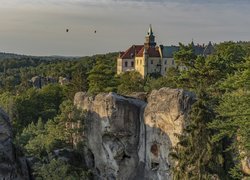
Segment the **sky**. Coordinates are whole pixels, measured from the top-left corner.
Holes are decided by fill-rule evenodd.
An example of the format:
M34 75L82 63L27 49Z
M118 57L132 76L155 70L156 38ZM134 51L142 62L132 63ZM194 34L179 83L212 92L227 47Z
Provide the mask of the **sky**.
M45 56L52 55L75 56L84 56L112 52L123 51L133 44L143 44L150 23L152 26L157 44L170 45L176 45L180 42L187 44L193 40L196 43L202 44L211 41L215 43L232 40L233 41L250 41L250 0L0 0L0 52L8 52L29 55L40 55ZM65 32L67 28L70 32Z

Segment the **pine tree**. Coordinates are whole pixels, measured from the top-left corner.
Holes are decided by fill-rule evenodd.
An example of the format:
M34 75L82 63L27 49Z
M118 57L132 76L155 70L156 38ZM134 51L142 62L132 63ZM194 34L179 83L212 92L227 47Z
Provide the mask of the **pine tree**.
M214 135L213 140L214 142L218 142L224 139L228 139L228 143L226 147L233 155L233 160L231 166L230 173L232 178L237 179L241 179L244 175L242 171L242 167L241 160L245 158L250 156L250 108L250 58L247 58L245 63L238 65L239 69L234 75L230 75L224 82L221 86L227 91L222 97L219 105L217 108L218 115L217 119L210 124L210 128L217 130L217 134Z
M183 135L179 135L180 142L178 144L174 149L174 153L172 155L178 163L174 169L174 179L185 179L189 180L192 179L196 180L207 179L211 179L214 177L224 177L223 166L223 159L219 152L221 151L220 145L212 142L211 139L213 132L207 128L207 124L212 121L214 117L214 112L207 106L205 98L205 94L198 95L199 100L192 105L192 109L189 116L188 120L188 124L184 130Z
M116 91L116 89L117 83L115 77L115 73L114 69L113 69L101 59L98 59L97 62L93 68L89 73L88 79L89 83L89 87L88 92L92 94L96 94L101 92L105 92Z

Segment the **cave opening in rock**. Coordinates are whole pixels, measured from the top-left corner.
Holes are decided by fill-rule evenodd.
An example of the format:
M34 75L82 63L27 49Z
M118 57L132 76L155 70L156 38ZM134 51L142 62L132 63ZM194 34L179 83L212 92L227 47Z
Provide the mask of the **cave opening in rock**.
M157 162L152 162L151 165L151 169L154 170L158 170L159 169L159 165L161 165Z

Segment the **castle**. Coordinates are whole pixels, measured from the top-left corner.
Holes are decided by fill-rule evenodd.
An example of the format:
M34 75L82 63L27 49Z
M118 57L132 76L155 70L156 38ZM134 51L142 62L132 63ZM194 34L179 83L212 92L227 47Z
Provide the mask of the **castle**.
M131 71L137 71L144 77L151 74L158 74L165 75L168 69L172 67L177 67L173 56L175 52L179 50L179 46L165 46L161 45L157 46L151 24L146 36L144 45L132 45L130 48L123 52L120 52L117 61L117 74L121 74L122 72ZM211 42L206 46L202 45L194 45L192 41L194 49L195 55L207 55L212 53L213 49ZM180 70L184 70L187 68L184 66L179 66Z

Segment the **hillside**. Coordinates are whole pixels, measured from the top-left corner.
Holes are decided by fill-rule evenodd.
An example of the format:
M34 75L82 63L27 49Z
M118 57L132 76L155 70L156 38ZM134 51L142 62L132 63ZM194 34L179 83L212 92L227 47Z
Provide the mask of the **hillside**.
M23 55L11 53L0 52L0 60L13 59L18 60L25 59L42 60L46 61L59 60L59 59L62 60L72 60L77 59L80 57L75 57L59 56L37 56Z

